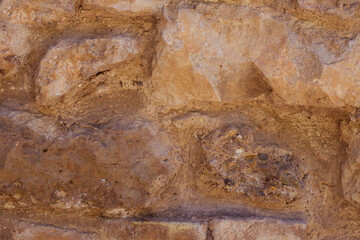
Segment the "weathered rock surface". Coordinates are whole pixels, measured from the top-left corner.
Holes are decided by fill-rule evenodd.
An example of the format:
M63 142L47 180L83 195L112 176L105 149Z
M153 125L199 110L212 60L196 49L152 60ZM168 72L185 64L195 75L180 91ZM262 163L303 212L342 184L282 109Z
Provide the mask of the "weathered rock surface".
M210 6L199 4L195 9L187 7L178 9L174 17L170 16L169 23L162 34L165 46L161 53L157 67L154 72L154 81L158 81L160 91L164 88L164 95L176 99L177 94L189 96L189 100L216 101L240 101L247 97L254 98L272 89L283 97L288 103L303 104L312 104L313 99L307 97L323 96L322 91L315 86L309 87L308 83L314 79L321 77L321 64L311 51L295 34L291 32L286 22L276 19L274 13L266 12L260 13L246 7L238 7L222 5ZM173 72L176 68L180 72L188 73L183 77L189 82L193 81L197 84L187 91L186 86L181 78L169 82L170 74L183 76ZM173 61L181 63L175 68L171 65ZM196 29L202 29L202 34L197 34ZM211 95L212 96L202 95L201 90ZM171 101L175 104L182 104L178 101ZM299 88L305 88L305 90L298 91Z
M26 222L22 222L17 226L16 233L13 239L22 240L43 240L47 239L62 240L93 240L98 239L95 233L82 233L75 230L59 228L51 226L35 224L30 223Z
M239 221L233 220L217 220L210 222L210 229L212 229L212 235L214 240L242 239L253 240L261 239L272 240L278 239L285 240L300 240L305 239L305 224L301 223L291 222L284 222L276 220L267 220L247 219Z
M30 33L28 29L18 24L13 24L5 22L0 22L1 27L0 36L0 65L1 63L0 72L0 79L9 75L15 72L17 68L24 64L24 60L29 53L31 49L29 43L29 37Z
M341 16L339 17L348 18L354 15L359 9L359 5L358 1L354 0L342 0L338 1L334 0L299 0L299 5L304 8L307 9L315 11L319 11L325 13L335 14Z
M336 63L329 65L325 66L323 70L323 76L321 80L322 87L327 94L334 103L338 105L343 106L347 104L359 107L360 102L359 95L360 92L359 87L359 65L360 59L359 55L360 47L360 40L358 35L353 43L353 47L350 53L340 61Z
M107 238L105 239L136 239L143 240L147 239L151 240L160 239L187 240L206 240L206 233L207 229L205 224L198 223L176 222L150 222L128 221L121 221L115 220L106 222L104 229L105 234Z
M137 53L136 45L136 41L129 37L114 36L114 37L81 40L78 42L73 42L74 40L60 42L59 44L49 50L44 58L40 63L38 77L37 75L36 83L40 90L37 100L40 105L54 105L63 98L73 98L79 89L97 75L101 74L102 72L111 70L115 65L120 63L130 55Z
M26 123L33 132L29 131L29 139L21 139L21 135L12 135L9 139L2 138L2 156L1 183L6 193L13 197L18 193L22 203L30 204L34 203L48 205L56 209L68 209L101 208L105 215L114 216L126 216L131 211L136 213L146 206L147 201L163 191L162 187L175 175L180 161L176 155L176 149L171 149L170 140L165 133L158 130L148 122L140 122L116 127L119 129L103 127L103 131L88 132L84 129L64 136L58 135L55 141L53 135L44 135L37 127L37 121L41 121L41 117ZM2 129L11 135L10 124L5 122ZM16 187L7 191L5 186L10 184ZM23 188L29 189L31 192L21 192ZM21 117L20 113L14 117ZM4 203L6 209L7 198ZM26 169L21 168L26 165Z
M211 239L360 239L359 129L360 81L359 53L360 5L355 1L312 0L280 1L256 0L252 1L212 0L206 1L132 0L32 1L0 0L0 239Z
M122 13L127 12L139 14L159 14L164 6L170 2L169 0L124 0L107 0L103 1L99 0L85 0L81 2L84 9L93 9L102 8L111 11L116 12L121 14Z
M42 24L49 24L49 22L53 22L62 21L68 17L74 17L76 9L79 5L80 1L76 0L53 0L49 1L39 0L34 1L26 0L20 2L16 0L5 0L0 3L0 9L4 10L0 13L0 18L5 19L12 23L16 23L25 25Z
M359 130L359 122L358 118L360 113L356 113L355 117L352 118L350 122L345 122L342 126L343 135L346 141L349 145L347 151L348 156L348 160L344 163L343 167L342 182L343 191L346 198L350 201L360 204L360 194L359 190L360 182L358 178L356 177L360 167L359 151L360 143L358 138Z
M228 5L216 5L212 6L199 4L193 8L188 6L181 7L175 12L166 14L168 23L162 34L164 42L154 74L154 80L159 92L160 98L175 105L180 105L192 100L211 101L237 102L247 98L255 98L272 90L283 98L287 104L320 106L321 105L340 106L349 105L358 106L358 91L355 85L357 78L355 73L357 66L357 46L356 33L352 38L348 36L335 36L328 30L317 27L289 16L278 17L277 13L267 9L261 12L245 7L240 7ZM339 46L332 46L330 41L337 41ZM197 34L196 29L202 29L202 34ZM190 84L195 87L188 88ZM311 45L306 45L309 40Z
M36 239L40 240L44 239L65 240L83 240L81 239L92 240L132 239L141 240L169 239L180 240L207 240L207 223L163 221L152 222L120 219L114 220L106 220L100 221L72 215L75 218L65 222L64 219L54 220L47 219L41 216L34 216L40 223L35 221L21 220L17 217L13 216L9 216L5 221L11 223L5 239L28 240ZM0 231L1 234L6 232Z
M205 162L204 175L213 175L207 180L207 184L218 186L220 188L225 188L229 194L235 194L238 198L245 197L249 197L254 201L259 201L264 202L268 201L272 202L281 201L289 203L295 201L299 194L300 188L304 183L304 173L300 168L301 163L293 153L281 148L274 144L261 145L252 140L257 134L247 127L237 128L232 127L214 131L209 135L202 139L205 156Z

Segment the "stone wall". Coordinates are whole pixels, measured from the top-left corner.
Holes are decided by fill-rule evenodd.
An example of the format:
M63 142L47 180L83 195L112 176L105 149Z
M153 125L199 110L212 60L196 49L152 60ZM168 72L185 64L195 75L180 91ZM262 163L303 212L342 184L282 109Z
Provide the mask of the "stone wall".
M360 34L360 3L355 0L214 0L208 1L158 0L0 0L0 240L34 240L121 239L144 240L157 239L184 240L331 239L345 240L360 239Z

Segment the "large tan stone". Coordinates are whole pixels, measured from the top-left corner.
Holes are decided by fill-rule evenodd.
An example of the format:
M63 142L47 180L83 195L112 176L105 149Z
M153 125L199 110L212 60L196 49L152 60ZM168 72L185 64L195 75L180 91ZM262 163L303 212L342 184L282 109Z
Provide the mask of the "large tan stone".
M85 9L104 9L112 11L119 13L123 13L130 12L128 13L156 14L160 13L162 8L171 1L167 0L104 0L84 0L82 3L82 7Z
M153 79L158 91L158 97L175 105L182 104L192 100L235 102L250 98L256 98L272 89L290 104L313 104L314 99L325 96L322 92L312 81L321 77L321 65L319 61L309 48L288 27L286 22L276 19L271 11L258 12L245 7L221 5L209 5L197 4L196 8L180 7L176 13L165 12L168 24L162 33L164 44L153 74ZM252 94L250 89L256 89ZM202 29L199 35L198 29Z
M136 47L136 40L132 38L120 36L110 37L104 38L99 38L79 40L64 40L49 50L46 55L42 60L40 64L38 75L36 79L36 83L39 89L39 94L37 98L38 104L48 106L53 105L65 98L72 98L87 82L91 82L92 78L105 71L108 71L123 61L129 56L136 54L138 51Z
M341 17L345 18L349 18L354 15L359 8L359 2L355 0L342 0L338 1L334 0L298 0L300 6L304 8L309 10L322 12L325 13L335 14Z
M343 193L346 199L355 203L360 204L360 194L359 190L360 184L360 180L358 176L360 168L360 141L358 135L360 132L359 118L359 114L357 112L356 117L352 117L352 121L348 122L344 122L342 125L342 130L344 139L348 145L347 152L347 157L346 161L343 166L342 171L342 185Z
M360 79L359 75L360 71L360 58L359 54L360 50L360 36L357 36L355 40L351 51L343 60L329 65L325 65L323 69L323 73L319 83L335 105L341 106L350 105L358 107L360 106L360 88L359 83Z
M47 239L56 240L95 240L99 238L96 233L83 232L72 229L67 229L49 225L45 225L28 222L21 222L17 225L16 232L13 239L18 240L49 240Z
M139 221L119 220L112 220L104 223L103 230L107 239L140 240L170 239L173 240L206 240L206 230L207 232L206 224L195 223L185 222L143 222Z
M301 223L267 219L263 220L253 219L246 219L242 220L215 220L210 222L210 228L212 231L211 235L212 235L214 240L233 240L237 239L256 240L301 240L305 239L305 224Z
M360 23L358 3L352 0L198 0L194 1L180 0L0 0L0 239L113 239L360 239L359 119L360 91L358 85L360 44L358 34ZM18 219L28 220L16 226Z
M342 35L331 30L320 27L308 22L289 17L277 18L273 10L265 9L261 12L245 7L229 6L221 4L207 5L199 4L192 8L185 6L180 7L177 12L165 11L168 23L162 34L164 45L160 52L156 67L153 73L153 80L156 87L158 99L169 102L173 105L181 105L193 100L231 102L240 102L245 99L256 98L264 94L268 94L270 90L279 95L288 104L317 106L321 105L339 107L347 105L358 106L357 67L358 40L354 40L355 34ZM201 34L196 30L201 28Z
M232 196L239 200L243 198L249 198L253 201L258 201L264 204L269 202L269 207L275 207L276 203L288 204L300 198L303 185L304 185L304 174L299 165L301 161L295 154L288 150L282 148L281 144L277 142L262 144L252 138L257 135L262 133L255 131L256 127L250 127L237 124L241 126L226 127L221 129L216 129L206 136L201 139L202 146L204 154L202 173L200 179L203 178L208 192L212 192L210 189L226 190L227 195Z
M31 49L29 41L30 37L30 31L25 27L19 24L12 24L4 21L0 21L0 68L0 79L9 75L16 72L19 67L23 67L23 65L28 54L30 53Z
M55 23L58 21L63 21L66 19L75 15L76 8L79 6L80 1L76 0L52 0L48 1L40 0L27 0L23 1L11 0L3 0L0 4L1 13L0 14L0 18L8 21L11 23L21 24L25 25L30 26L41 24L46 24Z
M79 129L66 135L49 138L42 131L36 127L37 121L47 124L46 118L36 118L26 114L13 113L9 116L14 115L17 122L25 121L25 125L36 131L28 131L26 127L18 127L27 137L23 140L20 135L10 130L14 125L5 122L0 125L5 132L1 132L0 178L1 186L13 186L2 190L0 194L8 194L13 195L19 192L18 187L25 188L23 202L26 206L34 204L60 209L80 209L97 207L106 211L106 216L117 217L126 216L127 212L135 213L140 212L145 208L150 200L156 200L176 173L180 163L176 148L172 146L169 136L149 122L144 122L139 119L132 123L128 122L121 124L120 120L113 122L114 126L104 125L101 132L85 129ZM7 200L0 208L6 208ZM51 134L52 123L48 127Z
M17 126L24 127L24 126L38 134L41 135L50 140L60 137L64 133L64 129L62 128L61 124L50 117L44 115L39 113L32 113L28 111L24 111L16 110L10 107L0 107L0 117L9 121L14 121Z

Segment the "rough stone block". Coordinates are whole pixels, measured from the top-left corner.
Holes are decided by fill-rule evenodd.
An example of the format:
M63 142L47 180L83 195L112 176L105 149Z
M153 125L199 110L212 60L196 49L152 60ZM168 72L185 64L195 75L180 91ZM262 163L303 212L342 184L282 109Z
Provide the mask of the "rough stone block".
M49 225L45 225L27 222L20 222L16 228L16 232L14 238L16 240L50 240L48 239L55 240L94 240L98 239L98 235L96 233L86 232L82 232L77 230L71 229L62 228L54 226Z
M103 230L108 239L141 240L154 240L158 239L181 240L206 240L206 230L207 232L206 224L195 223L181 222L143 222L123 220L113 220L107 222L104 226Z
M289 222L277 220L269 220L245 219L243 220L215 220L210 223L211 234L214 240L233 240L237 239L256 240L305 240L305 224L301 223L293 222Z

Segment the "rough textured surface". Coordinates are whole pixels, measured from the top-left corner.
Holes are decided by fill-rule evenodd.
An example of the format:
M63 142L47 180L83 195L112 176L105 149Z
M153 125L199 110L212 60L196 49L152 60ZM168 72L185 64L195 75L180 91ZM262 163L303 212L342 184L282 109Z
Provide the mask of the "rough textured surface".
M63 41L48 51L40 64L36 83L39 88L39 94L37 100L40 105L55 105L60 99L65 102L64 98L73 98L86 82L98 75L113 68L113 66L120 63L130 55L137 53L134 40L130 38L126 38L117 36L113 36L108 39L104 38L80 40L77 44L70 41Z
M76 240L74 239L83 240L94 240L97 238L96 234L82 233L75 230L68 229L64 229L52 226L20 222L16 229L16 233L14 237L16 239L33 240L37 239L38 240L46 239L63 240Z
M163 32L165 46L162 50L158 65L154 73L154 80L158 82L158 88L164 91L162 98L177 105L185 103L178 100L207 100L231 102L240 101L245 98L254 98L271 89L282 97L288 104L317 106L322 105L342 106L346 104L358 106L357 70L358 66L358 41L355 33L347 36L336 36L328 30L317 27L290 16L280 16L270 9L265 9L261 12L244 6L220 5L211 6L200 4L194 8L184 7L179 9L174 13L165 15L169 22ZM202 29L202 34L198 34L196 29ZM175 80L171 82L166 81L169 77ZM338 41L338 46L331 44ZM196 81L195 85L189 82ZM184 73L179 74L173 70Z
M351 0L297 0L281 1L259 0L211 0L207 1L157 0L123 0L35 1L0 0L0 239L195 239L211 240L256 239L360 239L360 160L359 155L360 57L360 4Z
M226 220L215 220L210 223L210 227L212 230L213 240L228 239L242 239L253 240L260 239L273 240L277 239L282 240L286 240L290 239L295 240L300 240L305 238L304 232L305 228L305 225L300 223L290 223L292 222L285 223L280 221L274 220L265 220L247 219L242 221Z
M170 2L169 0L112 0L83 0L82 3L82 7L86 9L105 9L109 11L113 11L121 14L127 12L135 14L156 14L160 13L164 5Z

